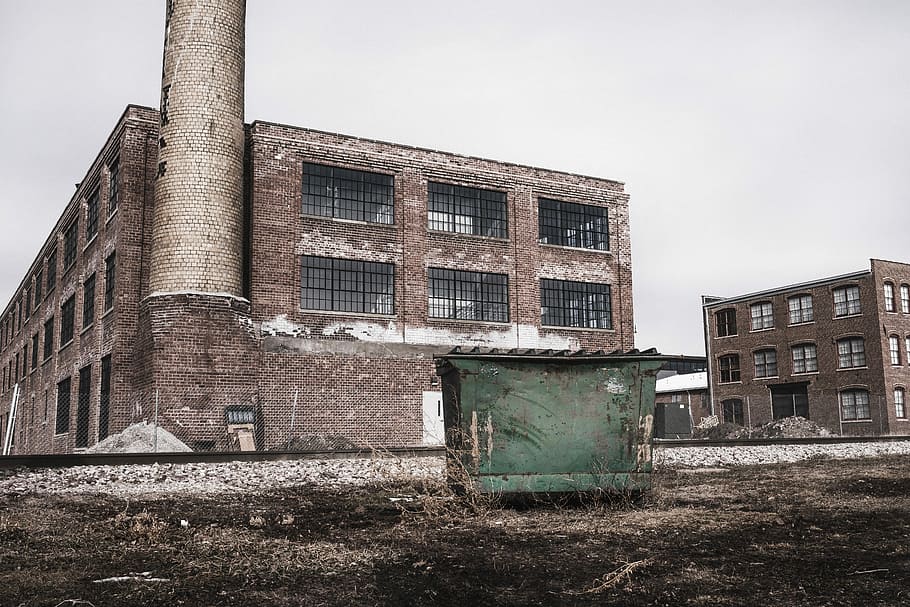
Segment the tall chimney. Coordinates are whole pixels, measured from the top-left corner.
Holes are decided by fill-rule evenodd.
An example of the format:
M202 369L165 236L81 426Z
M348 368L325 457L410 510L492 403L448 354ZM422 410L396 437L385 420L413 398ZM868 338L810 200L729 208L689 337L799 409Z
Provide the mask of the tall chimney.
M192 292L242 296L242 256L244 116L244 54L245 0L167 0L160 112L160 132L149 284L149 295Z

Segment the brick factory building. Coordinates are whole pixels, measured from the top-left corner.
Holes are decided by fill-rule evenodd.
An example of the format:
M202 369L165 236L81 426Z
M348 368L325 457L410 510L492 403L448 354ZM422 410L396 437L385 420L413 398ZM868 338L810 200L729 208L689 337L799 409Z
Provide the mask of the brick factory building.
M301 436L366 446L412 445L438 440L438 385L432 357L455 346L610 350L633 348L631 267L627 196L618 182L259 121L243 122L243 0L168 1L161 108L127 107L0 317L0 413L6 435L14 392L18 393L13 453L63 453L87 447L137 421L154 419L197 450L229 448L228 423L253 423L257 449L277 448Z
M787 416L800 415L843 435L910 434L906 397L910 379L910 264L872 259L868 270L730 298L703 297L710 389L714 412L725 421L746 425L756 425Z

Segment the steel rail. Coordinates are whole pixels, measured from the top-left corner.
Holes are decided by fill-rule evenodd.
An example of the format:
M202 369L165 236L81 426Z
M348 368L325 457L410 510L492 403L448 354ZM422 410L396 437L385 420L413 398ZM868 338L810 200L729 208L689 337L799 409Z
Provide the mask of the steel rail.
M843 444L910 441L910 436L905 435L895 436L839 436L788 438L752 438L713 440L697 439L653 439L653 446L661 448L692 447L728 447L751 446L784 446L807 445Z

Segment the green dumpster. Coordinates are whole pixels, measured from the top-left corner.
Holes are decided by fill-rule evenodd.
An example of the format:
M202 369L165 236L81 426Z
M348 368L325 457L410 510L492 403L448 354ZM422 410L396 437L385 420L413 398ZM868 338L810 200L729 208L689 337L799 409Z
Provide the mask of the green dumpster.
M482 493L548 493L639 490L650 489L652 429L656 374L664 360L656 351L602 352L511 349L457 348L436 358L436 371L442 380L444 417L450 481L459 484L469 484Z

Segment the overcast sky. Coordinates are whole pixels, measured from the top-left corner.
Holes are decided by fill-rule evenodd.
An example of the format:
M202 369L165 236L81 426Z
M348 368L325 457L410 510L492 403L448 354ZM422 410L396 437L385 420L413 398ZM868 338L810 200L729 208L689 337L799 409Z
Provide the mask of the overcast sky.
M246 120L266 120L625 181L631 208L636 346L669 353L704 354L700 294L732 295L869 268L869 257L910 261L910 1L621 1L337 1L249 0L247 9ZM4 307L127 104L158 106L165 0L0 0L0 133L0 305Z

